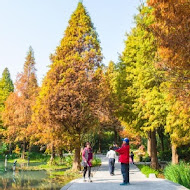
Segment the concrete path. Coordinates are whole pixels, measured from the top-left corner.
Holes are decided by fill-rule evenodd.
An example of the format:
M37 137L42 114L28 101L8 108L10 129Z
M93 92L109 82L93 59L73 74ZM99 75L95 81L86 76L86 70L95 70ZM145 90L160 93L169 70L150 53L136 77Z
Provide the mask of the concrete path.
M104 157L102 157L102 164L98 171L95 173L92 179L94 181L91 183L87 182L83 182L83 179L78 179L73 181L62 188L61 190L120 190L124 189L131 190L187 190L187 188L166 180L155 178L150 179L143 175L135 165L130 165L130 185L126 186L122 186L118 185L122 182L122 178L120 168L120 163L116 162L115 172L115 176L110 176L109 172L108 171L108 159Z

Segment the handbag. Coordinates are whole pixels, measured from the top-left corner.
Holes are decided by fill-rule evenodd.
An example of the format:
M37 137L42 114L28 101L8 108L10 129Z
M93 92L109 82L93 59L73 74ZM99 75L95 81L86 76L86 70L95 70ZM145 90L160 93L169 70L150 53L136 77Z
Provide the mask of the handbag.
M84 168L85 167L87 166L87 162L86 162L82 160L81 164Z

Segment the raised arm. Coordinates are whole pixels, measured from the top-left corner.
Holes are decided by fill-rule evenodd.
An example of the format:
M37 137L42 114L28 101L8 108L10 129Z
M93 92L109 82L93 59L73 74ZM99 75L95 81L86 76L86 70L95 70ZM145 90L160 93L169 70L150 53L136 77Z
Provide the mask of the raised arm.
M120 154L126 153L125 152L125 147L121 147L121 148L114 150Z

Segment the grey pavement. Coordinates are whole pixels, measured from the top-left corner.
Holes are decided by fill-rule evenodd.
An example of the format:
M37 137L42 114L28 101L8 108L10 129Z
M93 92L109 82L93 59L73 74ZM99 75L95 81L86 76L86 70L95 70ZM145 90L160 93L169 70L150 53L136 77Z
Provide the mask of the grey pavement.
M83 182L83 179L78 179L73 181L62 188L61 190L120 190L124 189L131 190L187 190L187 188L164 179L152 178L151 179L142 174L136 166L131 164L130 167L130 185L124 186L120 186L121 181L122 183L122 178L120 169L120 165L121 164L116 161L115 170L115 175L111 177L108 171L108 159L103 156L101 158L102 160L102 164L98 171L96 171L92 178L93 182L92 183L88 182Z

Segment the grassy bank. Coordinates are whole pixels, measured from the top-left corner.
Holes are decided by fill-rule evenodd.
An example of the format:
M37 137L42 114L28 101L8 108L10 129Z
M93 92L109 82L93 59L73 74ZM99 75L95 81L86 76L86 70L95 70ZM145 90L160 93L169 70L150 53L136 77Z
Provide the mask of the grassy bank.
M149 174L155 174L156 176L156 177L160 178L164 178L163 171L161 170L155 170L150 167L151 166L145 165L137 165L137 166L143 174L147 177L149 177Z
M41 154L33 154L31 157L30 155L29 164L28 166L28 159L14 158L14 159L11 157L8 158L8 163L14 164L13 163L16 159L18 168L23 170L30 171L44 170L48 171L57 170L64 170L69 169L72 167L73 157L69 155L64 157L61 159L60 157L56 157L53 163L50 163L50 157L49 155ZM100 159L95 156L92 162L93 167L96 167L101 165L101 159Z
M178 163L180 164L175 165L169 164L164 170L164 172L165 178L174 182L182 185L190 189L190 164L188 164L183 162Z
M69 169L65 171L55 171L50 173L50 178L56 180L54 181L60 182L64 181L65 183L65 184L70 182L71 181L78 178L82 177L82 173L78 171L77 173L76 171L74 172L70 169Z
M169 180L174 182L175 183L182 185L190 189L190 164L184 163L185 162L181 162L178 164L174 165L170 164L167 166L166 166L164 170L155 170L150 167L151 166L143 165L137 165L137 166L146 177L149 177L149 174L153 173L159 178L165 178Z

